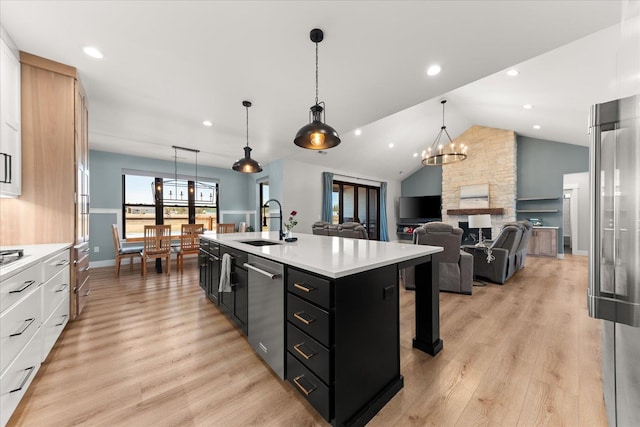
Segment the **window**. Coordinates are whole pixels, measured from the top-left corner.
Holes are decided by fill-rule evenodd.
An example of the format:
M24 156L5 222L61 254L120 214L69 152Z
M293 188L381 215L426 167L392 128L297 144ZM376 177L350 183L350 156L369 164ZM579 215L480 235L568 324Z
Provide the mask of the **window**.
M337 224L345 222L360 222L367 230L369 239L378 240L380 235L379 228L379 219L380 187L370 186L338 181L333 181L332 197L333 211L332 223Z
M269 221L266 220L269 216L269 207L265 207L264 204L269 198L269 185L268 181L259 183L260 199L260 216L261 231L269 231Z
M212 230L217 222L218 206L218 184L214 182L198 181L190 180L186 177L178 178L156 177L131 174L123 174L123 232L124 238L142 237L145 225L164 224L172 224L172 234L180 234L181 224L194 223L202 223L207 230Z

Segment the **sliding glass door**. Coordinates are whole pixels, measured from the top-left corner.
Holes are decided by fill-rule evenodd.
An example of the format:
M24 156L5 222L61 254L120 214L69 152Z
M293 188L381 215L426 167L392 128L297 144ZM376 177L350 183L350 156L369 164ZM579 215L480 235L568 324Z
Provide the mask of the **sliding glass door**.
M376 187L337 181L333 181L333 223L336 224L346 222L357 222L362 224L367 230L369 239L375 240L379 240L379 216L380 188Z

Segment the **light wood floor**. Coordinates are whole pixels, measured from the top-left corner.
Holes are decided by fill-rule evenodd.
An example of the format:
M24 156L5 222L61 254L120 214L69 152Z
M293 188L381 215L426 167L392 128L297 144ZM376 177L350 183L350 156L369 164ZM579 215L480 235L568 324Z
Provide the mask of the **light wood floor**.
M195 259L188 259L184 274L158 275L150 271L146 281L125 266L119 279L113 278L113 268L92 269L92 294L81 318L69 324L10 421L9 426L325 426L324 422L288 383L280 381L259 358L234 326L205 298L198 285ZM607 426L602 395L600 353L600 321L589 318L586 311L587 258L570 255L564 260L527 257L527 265L503 286L474 287L473 296L441 293L441 332L445 349L435 358L410 348L413 334L414 297L411 291L401 291L401 369L406 385L368 425L379 426Z

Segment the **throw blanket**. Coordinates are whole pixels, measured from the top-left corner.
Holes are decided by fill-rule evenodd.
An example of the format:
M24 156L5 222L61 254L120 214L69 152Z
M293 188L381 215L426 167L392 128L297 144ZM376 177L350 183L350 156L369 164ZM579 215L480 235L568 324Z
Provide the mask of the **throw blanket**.
M232 260L230 254L224 254L222 258L221 265L221 271L218 292L231 292L232 290L230 284L231 264Z

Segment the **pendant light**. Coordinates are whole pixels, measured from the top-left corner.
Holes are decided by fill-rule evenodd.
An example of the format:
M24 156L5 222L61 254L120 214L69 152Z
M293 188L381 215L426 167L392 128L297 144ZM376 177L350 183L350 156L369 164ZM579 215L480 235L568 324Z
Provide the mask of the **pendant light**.
M318 45L323 39L323 31L319 29L313 29L310 33L310 40L316 44L316 89L315 104L310 109L310 115L311 123L304 126L297 132L294 140L294 144L303 148L314 150L324 150L339 145L341 141L337 132L335 129L323 122L324 116L323 112L325 109L324 102L318 102Z
M444 122L444 112L446 100L442 100L443 117L441 129L433 143L432 146L422 153L422 163L426 166L443 165L465 160L467 157L467 146L463 144L456 146L452 140L446 129ZM444 145L439 142L444 131L449 141L449 144Z
M262 168L258 162L250 158L250 154L252 150L249 146L249 136L248 113L248 109L253 104L249 101L243 101L242 104L246 109L246 134L247 144L245 148L244 146L245 157L236 161L232 167L233 170L244 173L254 173L261 172Z

